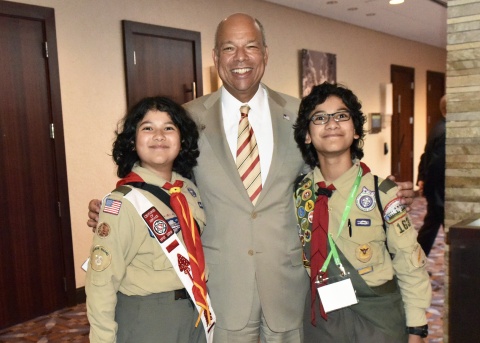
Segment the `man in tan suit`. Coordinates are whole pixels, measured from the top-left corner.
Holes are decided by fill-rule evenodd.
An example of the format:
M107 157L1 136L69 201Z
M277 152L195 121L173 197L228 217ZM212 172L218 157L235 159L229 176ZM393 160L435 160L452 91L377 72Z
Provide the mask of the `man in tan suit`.
M214 340L219 343L240 342L250 343L265 342L303 342L302 322L304 301L308 285L308 278L302 266L302 249L298 235L292 194L294 181L305 165L294 140L292 126L297 116L299 100L290 96L273 91L261 82L268 59L264 30L259 21L246 14L236 13L223 20L217 28L212 56L224 86L217 91L188 103L184 106L197 122L200 130L200 156L194 174L205 208L207 225L202 236L206 261L210 271L208 286L217 319ZM237 134L240 117L240 106L248 103L250 110L248 118L256 137L260 157L262 190L254 206L239 176L236 164ZM407 203L412 203L412 183L407 183L401 196L408 196ZM90 205L90 227L95 219L95 200Z

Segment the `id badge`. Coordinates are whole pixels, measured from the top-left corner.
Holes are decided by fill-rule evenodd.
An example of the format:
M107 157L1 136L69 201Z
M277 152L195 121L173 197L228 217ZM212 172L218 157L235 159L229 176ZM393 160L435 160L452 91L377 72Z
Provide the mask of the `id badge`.
M348 274L345 276L338 276L325 279L329 280L329 284L318 287L317 290L323 306L325 313L353 305L358 303L358 300L350 278Z

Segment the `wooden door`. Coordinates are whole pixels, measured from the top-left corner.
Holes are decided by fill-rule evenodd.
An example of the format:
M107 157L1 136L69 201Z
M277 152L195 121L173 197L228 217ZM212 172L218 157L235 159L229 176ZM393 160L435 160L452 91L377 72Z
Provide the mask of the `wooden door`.
M201 41L199 32L190 31L140 23L128 21L123 21L125 63L127 90L127 103L129 108L146 96L167 96L178 103L182 104L204 94L203 89L201 58Z
M0 241L0 329L62 308L75 302L75 285L64 146L54 15L53 9L0 1L0 150L0 216L1 220Z
M443 115L441 113L439 104L442 97L445 93L445 74L439 72L427 71L427 107L426 111L427 117L426 133L427 135L439 120L443 119Z
M413 134L414 112L414 69L406 67L391 65L391 80L393 87L393 111L391 132L392 142L391 141L392 151L391 170L397 181L413 181Z

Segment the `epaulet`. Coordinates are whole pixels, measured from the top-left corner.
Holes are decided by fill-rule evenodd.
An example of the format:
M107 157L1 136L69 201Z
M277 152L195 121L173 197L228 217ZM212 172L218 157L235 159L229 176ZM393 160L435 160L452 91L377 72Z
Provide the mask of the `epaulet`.
M386 194L389 190L397 186L395 182L390 180L391 179L384 179L379 185L379 190Z
M124 196L128 194L132 189L129 187L123 185L121 186L120 186L113 190L112 193L114 192L118 192L123 194Z

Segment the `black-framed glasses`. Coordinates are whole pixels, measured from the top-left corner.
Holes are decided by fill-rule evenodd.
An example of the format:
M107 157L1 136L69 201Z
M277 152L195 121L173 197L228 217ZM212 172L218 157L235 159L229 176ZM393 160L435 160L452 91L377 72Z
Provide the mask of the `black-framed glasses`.
M315 113L310 119L311 122L316 125L324 125L328 123L330 119L331 118L332 118L337 122L348 121L351 117L351 115L349 111L344 110L329 114L327 113Z

